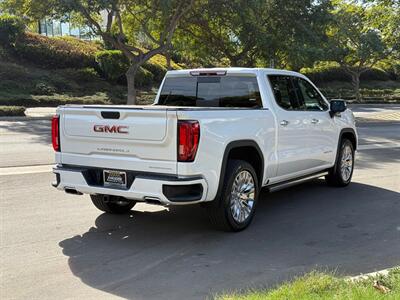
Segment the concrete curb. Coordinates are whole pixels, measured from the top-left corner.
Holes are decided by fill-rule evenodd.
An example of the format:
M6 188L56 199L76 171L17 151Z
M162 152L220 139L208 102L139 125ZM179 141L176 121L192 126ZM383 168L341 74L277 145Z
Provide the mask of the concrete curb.
M45 165L24 166L6 167L0 167L0 176L13 175L29 174L44 173L51 173L55 164L47 164Z
M400 106L400 102L396 103L387 103L381 102L383 103L375 103L377 104L369 103L347 103L348 108L349 107L355 106L363 106L370 107L368 106L375 107L396 107Z
M356 281L365 280L369 278L373 278L379 276L387 276L391 270L395 269L397 267L393 267L393 268L384 269L382 270L364 274L361 274L359 275L346 278L346 280L352 281Z
M20 116L9 116L4 117L0 117L0 121L24 121L41 120L51 120L52 116L38 117L30 117L24 116L26 117Z

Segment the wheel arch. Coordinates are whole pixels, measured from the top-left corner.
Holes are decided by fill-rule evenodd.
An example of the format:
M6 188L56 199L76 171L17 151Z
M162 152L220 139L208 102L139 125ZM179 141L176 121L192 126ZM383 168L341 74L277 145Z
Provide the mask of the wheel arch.
M341 143L342 139L346 138L350 140L353 145L354 150L357 150L357 137L354 129L352 128L344 128L340 131L339 138L339 144Z
M341 144L343 139L345 138L349 139L353 146L354 150L358 149L357 148L357 137L354 129L352 128L343 128L340 132L338 140L337 149L336 153L335 164L334 166L336 167L337 161L339 157L339 153Z
M258 178L258 182L261 189L262 186L264 170L264 157L262 152L257 142L253 140L237 140L235 141L229 142L225 149L221 166L218 188L216 198L220 196L222 189L224 181L225 175L226 170L229 159L238 159L246 161L251 164L254 168Z

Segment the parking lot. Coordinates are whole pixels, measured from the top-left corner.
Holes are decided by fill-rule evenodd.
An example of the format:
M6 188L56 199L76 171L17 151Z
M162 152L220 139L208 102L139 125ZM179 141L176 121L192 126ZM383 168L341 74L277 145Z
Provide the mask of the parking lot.
M353 182L349 187L340 189L329 187L321 179L274 193L263 192L253 224L246 230L237 234L217 232L209 225L205 214L199 206L170 208L139 203L129 215L115 216L103 214L94 208L88 196L73 196L55 190L50 184L53 178L49 165L53 163L53 154L50 146L49 120L23 121L0 121L0 215L1 219L0 296L4 299L53 299L70 298L107 299L117 297L133 299L202 299L222 292L257 287L268 287L292 277L314 269L333 270L340 274L355 275L400 265L400 122L381 117L377 112L386 113L383 109L374 111L359 109L359 126L360 142ZM370 119L368 113L375 114Z

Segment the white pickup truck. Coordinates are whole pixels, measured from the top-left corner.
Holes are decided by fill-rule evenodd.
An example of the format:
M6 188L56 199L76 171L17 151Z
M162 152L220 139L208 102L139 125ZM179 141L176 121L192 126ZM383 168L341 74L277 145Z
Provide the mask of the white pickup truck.
M89 194L96 208L109 213L127 213L138 201L164 205L177 205L201 203L206 209L214 225L223 230L238 231L247 227L253 218L261 188L265 187L272 191L309 179L324 176L328 184L338 186L348 186L352 177L357 139L354 116L342 100L334 100L329 103L316 87L304 76L295 72L271 69L229 68L225 69L201 69L170 71L166 74L153 105L141 106L68 105L59 107L52 121L52 139L57 165L54 169L56 179L52 186L71 194Z

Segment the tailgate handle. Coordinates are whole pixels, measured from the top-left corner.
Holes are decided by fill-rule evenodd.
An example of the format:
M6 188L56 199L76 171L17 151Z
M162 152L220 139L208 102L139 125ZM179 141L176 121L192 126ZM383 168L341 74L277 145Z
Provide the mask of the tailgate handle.
M116 111L103 111L102 110L101 115L104 119L119 119L120 117L120 113Z

